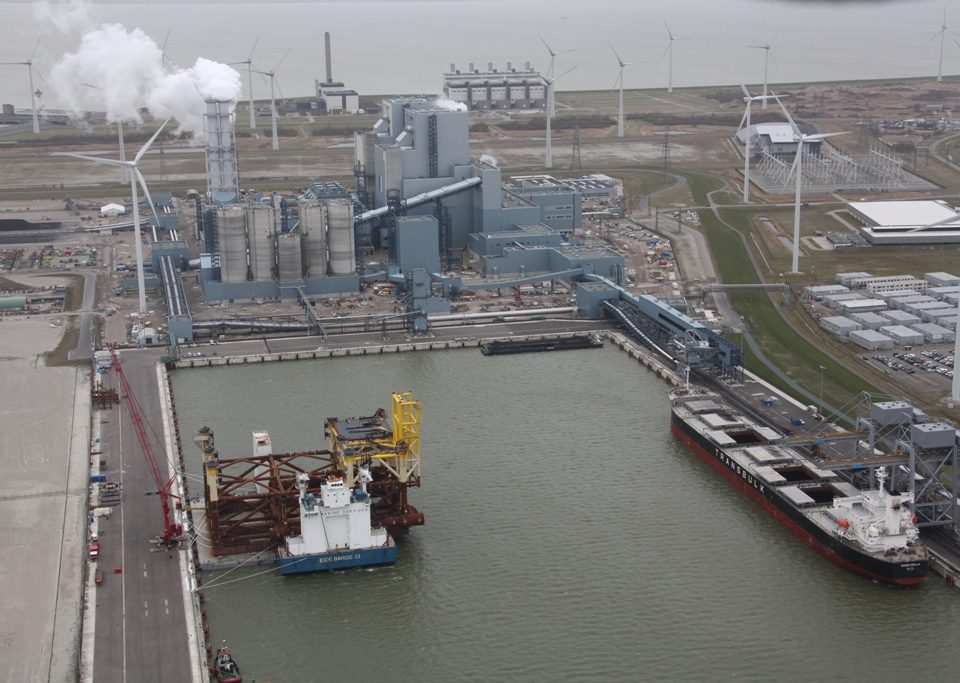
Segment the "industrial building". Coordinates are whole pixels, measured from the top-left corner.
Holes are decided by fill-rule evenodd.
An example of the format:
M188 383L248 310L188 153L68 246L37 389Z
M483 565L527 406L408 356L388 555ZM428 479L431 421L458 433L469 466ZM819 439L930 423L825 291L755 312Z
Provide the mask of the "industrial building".
M894 348L895 342L892 338L882 333L871 330L858 330L849 333L848 338L855 343L868 350L889 350Z
M759 156L765 153L773 155L789 155L796 154L799 142L798 138L789 122L772 122L766 123L753 124L749 127L744 127L737 131L736 136L740 149L744 149L748 139L750 142L751 156ZM822 141L817 140L805 143L804 147L806 151L814 155L819 154ZM817 127L804 123L796 123L803 135L810 135L818 133Z
M862 324L852 319L845 316L827 316L820 319L820 326L833 334L843 337L847 337L850 333L863 329Z
M544 108L546 101L546 80L526 61L522 69L514 68L511 62L507 62L505 71L496 69L491 61L485 70L476 69L471 62L468 69L460 71L455 64L450 64L450 71L443 74L443 96L450 100L464 103L472 109Z
M847 210L861 225L860 231L871 244L960 244L960 212L943 200L902 200L898 201L879 201L847 202Z
M429 99L411 98L385 101L382 116L369 132L355 134L355 190L331 181L316 181L297 198L241 196L232 119L217 102L207 103L208 192L198 205L198 230L202 245L200 280L205 301L291 299L299 301L314 320L310 296L357 293L363 284L385 281L397 286L413 329L424 331L427 313L449 313L450 302L462 288L497 288L557 279L573 282L593 274L619 284L623 279L623 257L606 246L583 248L569 237L581 221L581 192L573 185L504 184L497 166L470 158L468 112ZM466 255L478 260L483 280L466 282L457 273ZM617 187L602 179L586 179L594 194Z
M324 33L325 46L325 57L326 65L325 78L324 82L315 81L316 99L317 109L331 115L348 114L359 114L364 113L359 103L359 94L354 90L347 88L343 82L334 80L332 70L332 60L331 39L329 31Z

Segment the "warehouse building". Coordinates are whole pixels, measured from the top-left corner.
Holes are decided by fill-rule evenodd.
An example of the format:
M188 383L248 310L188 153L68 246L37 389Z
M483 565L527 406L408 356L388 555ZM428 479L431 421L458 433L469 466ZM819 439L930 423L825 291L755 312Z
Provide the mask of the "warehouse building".
M837 282L847 287L851 287L854 280L873 277L871 273L860 271L855 272L837 273L836 278Z
M837 302L837 309L844 315L849 315L854 313L858 313L874 311L882 311L887 309L887 303L880 299L862 299L860 300L849 300Z
M861 225L860 232L871 244L960 244L960 215L953 206L942 200L902 200L895 201L847 202L847 210Z
M921 345L926 341L923 333L914 330L908 327L899 325L881 327L880 332L894 340L895 344L900 346L913 345Z
M765 152L774 155L788 155L796 153L799 141L792 127L789 122L772 122L766 123L753 124L749 127L743 127L736 134L740 149L743 149L749 138L752 156L759 156ZM804 144L805 151L815 155L819 155L822 142L818 139ZM797 123L797 126L804 135L812 135L818 132L817 127L804 123Z
M851 341L868 350L888 350L893 349L895 345L895 341L891 338L883 333L871 330L860 330L851 332L848 337Z
M953 342L955 339L955 333L945 327L932 323L917 323L911 328L924 335L925 341L929 343L942 343Z
M877 314L895 324L910 326L916 323L920 323L922 319L918 316L909 313L905 311L895 309L893 310L879 311Z
M819 322L820 326L831 333L842 337L846 337L852 332L863 329L861 323L844 316L830 316L821 318Z
M896 290L876 294L879 297L889 302L895 300L910 297L921 296L920 292L916 290Z
M890 321L882 316L875 312L865 312L861 313L856 313L851 315L850 318L858 323L865 329L879 330L883 326L889 325Z
M830 295L849 293L849 288L842 285L814 285L803 288L803 294L806 299L815 299L824 297Z
M822 299L824 304L830 308L836 309L839 308L840 303L846 301L855 301L864 300L866 297L859 293L847 291L842 293L826 295Z
M931 288L952 287L956 287L960 286L960 277L944 272L933 272L929 273L925 273L923 277L929 283Z

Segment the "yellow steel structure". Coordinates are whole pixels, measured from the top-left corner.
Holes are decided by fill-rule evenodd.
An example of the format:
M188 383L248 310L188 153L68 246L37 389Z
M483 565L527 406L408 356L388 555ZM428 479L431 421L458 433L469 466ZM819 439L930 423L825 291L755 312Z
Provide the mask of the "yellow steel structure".
M341 433L334 422L329 425L330 449L347 477L347 486L355 486L358 466L378 462L388 469L400 483L407 483L411 478L420 474L420 403L414 399L412 392L393 392L391 396L391 430L373 428L360 434Z

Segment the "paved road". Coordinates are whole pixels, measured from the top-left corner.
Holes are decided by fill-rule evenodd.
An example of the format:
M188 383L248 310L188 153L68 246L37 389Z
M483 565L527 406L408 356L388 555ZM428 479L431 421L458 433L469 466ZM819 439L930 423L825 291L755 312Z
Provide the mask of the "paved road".
M155 552L149 540L163 531L160 498L145 492L156 490L135 434L126 405L121 405L110 412L102 431L102 448L110 481L121 481L123 486L122 505L116 507L110 519L102 519L100 526L101 549L99 563L105 574L105 582L97 590L94 678L97 682L186 682L191 680L178 552ZM128 351L121 354L124 370L146 418L162 439L163 435L156 375L159 351ZM153 444L159 461L163 456L158 446ZM112 573L115 567L122 567L122 574ZM159 462L161 471L166 472L166 463Z
M84 288L78 323L79 333L77 344L74 350L70 351L68 356L70 360L86 360L92 357L93 344L92 335L92 325L95 315L94 308L96 293L96 272L76 272L84 278Z

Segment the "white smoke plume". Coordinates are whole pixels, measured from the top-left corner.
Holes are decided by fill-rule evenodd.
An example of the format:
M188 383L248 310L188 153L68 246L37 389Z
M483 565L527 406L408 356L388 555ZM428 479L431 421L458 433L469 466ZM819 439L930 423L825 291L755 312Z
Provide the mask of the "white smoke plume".
M140 29L129 30L119 24L105 24L83 36L76 52L65 54L51 70L51 82L64 105L75 113L104 108L109 122L120 121L139 124L143 122L141 110L146 109L155 119L174 118L178 124L177 132L199 133L203 129L204 99L218 99L236 102L241 93L241 75L229 66L201 58L189 69L176 69L171 72L165 68L161 48Z
M438 108L454 111L468 111L468 106L464 103L446 99L442 97L438 97L433 103L434 106Z
M89 14L87 0L37 0L33 5L35 21L52 26L62 33L70 33L74 31L86 31L92 26L92 20Z

